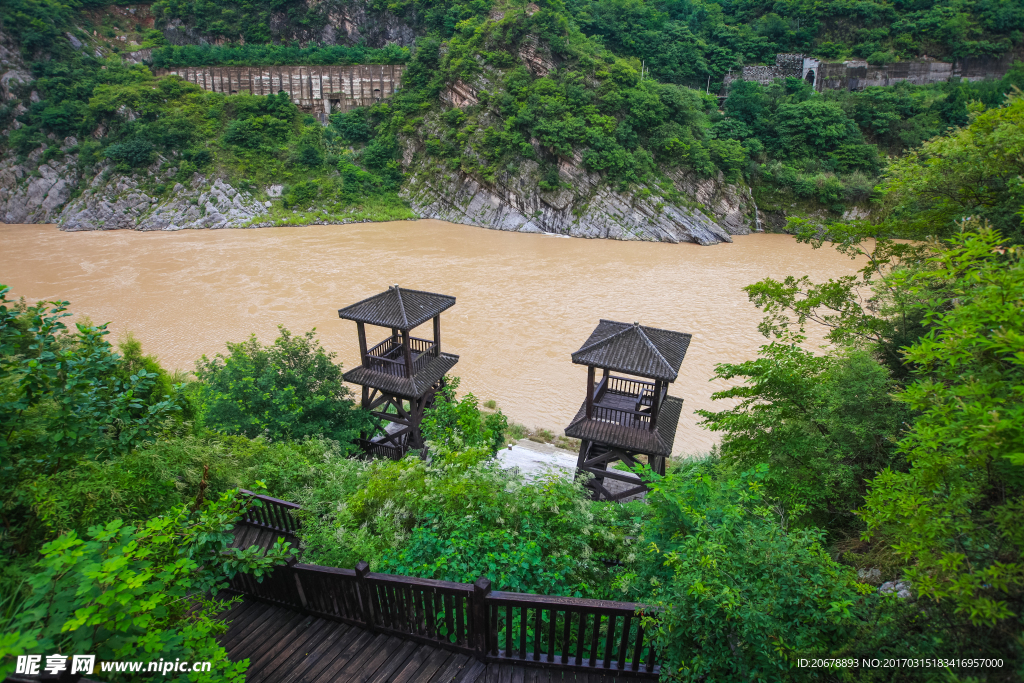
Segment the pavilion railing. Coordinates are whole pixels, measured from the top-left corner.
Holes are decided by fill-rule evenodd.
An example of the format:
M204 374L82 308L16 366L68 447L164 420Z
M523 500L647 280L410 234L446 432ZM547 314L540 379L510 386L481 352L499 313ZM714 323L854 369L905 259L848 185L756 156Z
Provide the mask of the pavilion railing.
M378 372L399 377L405 377L405 362L402 342L392 337L389 337L367 351L367 367ZM432 340L410 337L409 342L410 354L412 358L411 374L415 375L438 356L438 347Z
M399 446L395 446L390 442L365 439L356 439L357 443L367 455L375 456L393 460L401 460L405 454L405 449Z
M628 427L639 428L649 428L651 416L649 412L644 412L622 408L613 408L599 405L595 403L592 408L592 419Z
M603 379L595 395L599 396L605 391L615 394L638 397L645 391L652 391L655 385L653 382L631 379L615 376L610 376Z
M656 679L661 671L642 623L643 606L631 603L493 591L487 578L468 584L368 572L368 564L362 561L353 570L294 563L277 567L260 581L240 573L232 581L232 589L256 599L317 616L358 626L376 633L388 634L468 654L483 662L512 662L558 669ZM299 506L275 499L244 492L263 503L263 509L275 509L288 515Z

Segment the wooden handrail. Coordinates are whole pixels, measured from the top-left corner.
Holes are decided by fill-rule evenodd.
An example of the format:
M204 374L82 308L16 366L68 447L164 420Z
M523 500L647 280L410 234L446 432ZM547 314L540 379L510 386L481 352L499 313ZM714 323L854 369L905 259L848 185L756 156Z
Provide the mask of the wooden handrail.
M299 563L277 566L258 583L252 576L240 573L230 581L233 590L267 602L323 618L344 622L369 630L468 654L483 662L533 663L554 669L617 674L653 680L661 674L640 619L644 605L593 599L493 591L484 577L472 584L370 572L366 562L360 562L354 570ZM290 512L302 508L297 504L242 490L242 494L262 502L263 508L276 512L273 522L299 524ZM259 516L250 521L247 514L246 523L265 527L269 525Z

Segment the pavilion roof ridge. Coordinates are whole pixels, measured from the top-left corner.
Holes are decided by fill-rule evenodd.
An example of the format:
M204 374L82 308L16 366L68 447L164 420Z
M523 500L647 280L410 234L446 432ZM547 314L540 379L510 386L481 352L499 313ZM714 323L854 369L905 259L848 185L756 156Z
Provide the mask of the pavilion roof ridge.
M395 291L400 312L403 320L408 327L408 318L405 309L401 291L399 286L397 283L393 285L394 292Z
M425 322L451 307L457 302L453 296L419 290L403 288L396 284L390 286L382 292L340 309L338 313L340 318L387 328L410 330Z
M677 378L678 372L691 338L690 334L644 326L636 322L631 324L605 319L601 319L589 338L580 349L572 354L573 363L591 365L649 378L666 380L672 383Z

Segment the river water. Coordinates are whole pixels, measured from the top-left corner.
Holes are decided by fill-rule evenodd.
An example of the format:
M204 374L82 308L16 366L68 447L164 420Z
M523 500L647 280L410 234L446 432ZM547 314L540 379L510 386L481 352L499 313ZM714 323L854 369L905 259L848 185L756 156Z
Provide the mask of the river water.
M496 231L430 220L384 223L235 230L162 232L121 231L64 233L49 225L0 225L0 279L17 298L69 300L73 311L109 325L115 338L130 329L167 368L192 369L196 358L225 350L224 341L241 341L254 332L264 343L274 340L279 323L296 333L315 327L323 343L348 367L359 361L355 323L338 319L337 309L394 285L455 295L458 303L442 315L442 350L461 355L454 372L481 401L494 399L512 420L561 432L578 409L584 397L586 368L571 364L570 354L585 341L601 317L691 333L694 337L671 394L685 399L674 453L697 453L708 449L719 437L699 427L695 409L724 409L709 395L730 385L713 377L715 364L752 359L765 341L756 328L762 316L740 288L763 278L805 274L817 281L856 271L857 263L829 249L815 250L785 235L757 234L736 237L734 243L712 246L577 239ZM367 328L371 345L386 335L382 329ZM430 337L428 323L419 336Z

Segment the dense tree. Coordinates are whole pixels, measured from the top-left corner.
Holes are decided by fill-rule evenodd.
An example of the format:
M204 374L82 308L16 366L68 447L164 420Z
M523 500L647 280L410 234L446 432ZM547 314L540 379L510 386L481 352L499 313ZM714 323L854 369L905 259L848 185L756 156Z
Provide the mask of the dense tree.
M1019 247L1006 247L1007 240L975 222L936 251L919 272L907 275L903 283L921 302L929 332L904 352L916 366L911 384L895 398L919 414L898 447L910 465L908 471L885 470L874 479L861 514L869 526L867 534L883 535L907 563L906 574L918 594L935 606L935 626L976 631L972 640L994 655L1002 650L1019 658L1024 600L1024 538L1019 520L1024 507L1024 359L1020 353L1024 333L1024 269Z
M1004 105L978 114L967 126L948 135L927 142L919 149L892 163L881 186L886 206L886 220L892 232L907 237L945 236L957 232L957 222L969 216L981 216L1015 243L1024 242L1024 231L1020 209L1024 202L1024 184L1020 181L1024 170L1024 97L1019 90Z

